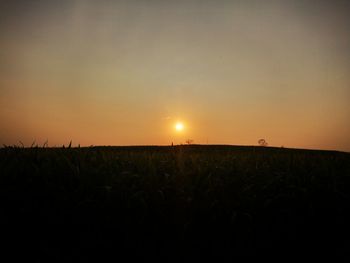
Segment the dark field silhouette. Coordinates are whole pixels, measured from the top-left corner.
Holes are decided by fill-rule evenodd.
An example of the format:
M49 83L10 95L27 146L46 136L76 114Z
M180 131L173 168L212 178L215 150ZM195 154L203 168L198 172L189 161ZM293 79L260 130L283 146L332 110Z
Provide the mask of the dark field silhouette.
M111 257L117 260L124 256L142 259L147 258L177 261L207 259L218 261L272 255L282 255L281 262L294 255L325 256L348 258L350 249L350 154L341 152L303 150L266 147L253 147L184 145L171 147L101 147L79 148L4 148L0 150L0 184L1 230L2 248L14 257L21 256L37 262L74 262L94 260L99 261Z

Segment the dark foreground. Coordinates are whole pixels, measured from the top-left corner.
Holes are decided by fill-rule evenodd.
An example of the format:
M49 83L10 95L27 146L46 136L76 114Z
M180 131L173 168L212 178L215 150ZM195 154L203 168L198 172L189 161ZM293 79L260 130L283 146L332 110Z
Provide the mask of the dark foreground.
M174 260L180 262L190 260L211 259L214 263L224 260L233 261L239 258L270 256L279 257L281 262L293 256L301 257L330 256L334 258L350 259L350 154L338 152L314 151L256 147L208 146L194 146L168 147L107 147L52 149L48 148L10 148L0 149L0 206L1 256L10 255L14 259L24 256L28 261L43 262L84 262L92 260L99 262L111 257L117 260L126 257L130 259Z

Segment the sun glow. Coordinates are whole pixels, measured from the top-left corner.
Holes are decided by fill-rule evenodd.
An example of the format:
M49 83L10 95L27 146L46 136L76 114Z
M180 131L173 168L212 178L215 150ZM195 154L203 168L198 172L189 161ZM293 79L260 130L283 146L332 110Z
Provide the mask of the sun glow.
M183 123L179 122L177 122L175 126L176 131L181 131L185 128L184 127Z

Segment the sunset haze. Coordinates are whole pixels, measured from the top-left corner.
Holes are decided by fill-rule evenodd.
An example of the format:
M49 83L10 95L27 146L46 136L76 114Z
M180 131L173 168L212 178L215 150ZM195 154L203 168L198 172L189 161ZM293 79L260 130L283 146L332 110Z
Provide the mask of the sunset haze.
M259 139L264 138L270 146L350 151L350 3L346 1L193 1L158 1L154 0L116 1L101 0L97 1L15 1L0 1L0 145L18 145L20 141L29 147L34 141L42 146L47 140L50 146L61 146L72 141L74 145L167 145L184 143L188 140L201 144L257 145ZM179 121L184 124L180 133L175 127Z

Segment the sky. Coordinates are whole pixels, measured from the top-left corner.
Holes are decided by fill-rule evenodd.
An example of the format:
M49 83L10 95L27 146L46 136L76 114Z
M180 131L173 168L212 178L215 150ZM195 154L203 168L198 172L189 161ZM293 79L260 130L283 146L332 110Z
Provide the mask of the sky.
M0 145L22 144L29 146L34 142L41 144L48 140L49 146L59 146L73 141L73 145L165 145L183 143L188 139L200 144L256 145L262 137L272 146L350 151L350 15L350 1L284 1L270 0L262 1L188 0L184 1L130 0L121 1L101 0L63 0L59 1L41 0L0 0ZM179 120L185 126L179 133L174 127Z

